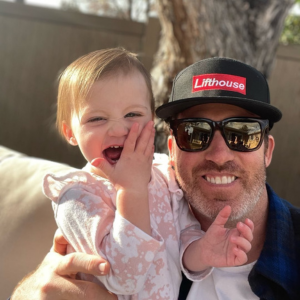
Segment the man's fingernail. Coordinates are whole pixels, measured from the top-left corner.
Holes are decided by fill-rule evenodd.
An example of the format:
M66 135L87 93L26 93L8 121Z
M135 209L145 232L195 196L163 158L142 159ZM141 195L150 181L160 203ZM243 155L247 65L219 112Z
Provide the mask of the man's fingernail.
M104 273L105 272L106 264L107 263L102 263L99 265L99 269L101 273Z

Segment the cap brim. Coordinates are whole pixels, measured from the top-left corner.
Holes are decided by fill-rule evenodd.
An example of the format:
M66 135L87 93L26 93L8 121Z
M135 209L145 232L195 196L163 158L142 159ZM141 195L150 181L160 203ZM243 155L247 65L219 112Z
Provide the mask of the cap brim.
M282 115L279 109L269 104L258 101L250 99L235 97L231 97L221 96L223 97L192 98L188 98L179 100L172 102L167 103L161 106L156 109L156 115L163 119L167 119L178 114L183 111L191 107L198 105L210 103L218 103L229 104L237 106L245 109L255 114L264 119L268 119L271 123L277 122L281 119Z

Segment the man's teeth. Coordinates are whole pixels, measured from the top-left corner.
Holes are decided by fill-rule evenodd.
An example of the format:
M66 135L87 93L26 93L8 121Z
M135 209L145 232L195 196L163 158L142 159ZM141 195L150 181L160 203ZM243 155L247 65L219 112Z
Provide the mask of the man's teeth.
M122 148L119 146L110 146L110 148Z
M229 184L233 182L236 178L235 176L218 176L212 177L206 176L205 179L209 182L215 184Z

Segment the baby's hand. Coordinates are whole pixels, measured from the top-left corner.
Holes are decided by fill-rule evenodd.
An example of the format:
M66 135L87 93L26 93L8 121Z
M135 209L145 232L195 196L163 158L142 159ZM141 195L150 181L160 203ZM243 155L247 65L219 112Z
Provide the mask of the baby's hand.
M248 259L247 254L251 249L251 242L253 238L254 223L249 219L246 219L245 222L238 222L236 228L231 229L227 229L224 227L231 213L231 206L225 206L219 213L216 218L203 237L200 241L202 242L201 248L204 253L200 253L202 261L209 266L216 267L229 267L241 265L246 263Z
M151 175L151 169L154 151L154 139L155 131L153 127L153 121L149 121L138 136L139 124L135 123L132 127L124 144L123 150L119 159L116 164L112 165L103 158L97 158L92 161L91 164L101 169L102 171L113 184L117 191L116 200L116 208L121 216L142 230L149 235L151 235L150 215L148 199L148 185Z
M232 246L231 252L232 250L231 257L231 264L235 265L236 266L245 264L248 260L247 254L251 249L251 243L253 239L253 234L254 226L253 222L249 219L248 218L243 222L238 222L236 228L238 230L239 234L233 234L231 237L231 248Z
M153 125L153 121L149 121L138 136L139 127L139 123L134 123L130 130L130 131L124 145L120 158L116 164L112 165L103 158L96 158L90 163L101 170L114 185L117 190L143 189L144 194L150 180L152 163L154 151L154 141L155 131Z

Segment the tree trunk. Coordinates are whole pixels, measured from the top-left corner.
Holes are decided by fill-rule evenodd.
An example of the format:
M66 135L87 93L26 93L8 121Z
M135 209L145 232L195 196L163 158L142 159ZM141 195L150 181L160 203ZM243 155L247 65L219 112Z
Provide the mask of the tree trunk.
M154 66L151 72L153 77L153 88L157 106L167 102L170 94L173 79L177 73L185 67L201 59L215 56L235 58L253 66L262 72L266 77L270 75L280 35L288 12L295 0L157 0L157 10L162 28L158 51L154 61ZM156 120L156 152L167 152L166 141L167 135L162 120Z

